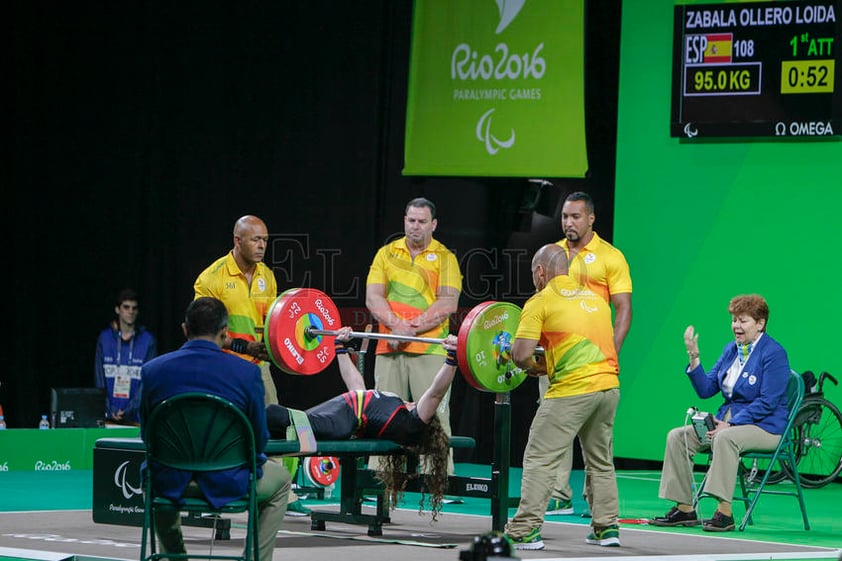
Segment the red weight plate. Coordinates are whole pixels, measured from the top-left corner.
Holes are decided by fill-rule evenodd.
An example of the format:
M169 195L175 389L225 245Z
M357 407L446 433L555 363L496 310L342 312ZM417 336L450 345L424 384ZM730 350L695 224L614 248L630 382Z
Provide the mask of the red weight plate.
M273 347L273 340L271 336L271 326L276 308L280 311L281 307L276 305L284 301L284 297L291 289L282 292L269 307L265 321L263 342L272 363L288 373L281 363L275 357L276 350Z
M468 356L468 339L471 329L476 318L486 307L494 303L494 301L485 301L475 306L462 321L457 336L457 358L460 371L468 384L477 389L484 390L484 389L472 374L471 361Z
M336 482L340 473L340 468L339 459L335 457L321 456L314 456L305 458L305 473L308 480L312 483L323 487L327 487Z
M305 332L308 327L326 330L335 330L340 327L339 312L332 300L321 291L309 288L298 288L289 290L280 295L270 308L270 316L267 322L267 337L271 356L275 364L287 373L305 375L315 374L325 369L334 358L334 336L322 336L308 337Z

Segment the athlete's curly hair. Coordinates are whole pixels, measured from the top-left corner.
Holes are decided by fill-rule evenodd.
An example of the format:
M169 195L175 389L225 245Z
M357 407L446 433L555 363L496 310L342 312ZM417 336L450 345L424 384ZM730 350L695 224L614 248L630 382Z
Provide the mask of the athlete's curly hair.
M445 432L437 416L433 416L426 433L418 445L404 445L405 454L392 455L381 458L376 476L385 486L385 499L389 502L390 508L394 509L402 497L409 480L419 476L415 473L407 473L407 464L410 456L416 460L415 464L420 464L421 472L425 474L419 504L419 514L423 513L425 504L428 497L432 520L436 521L443 504L442 500L448 485L448 463L450 448L449 437Z

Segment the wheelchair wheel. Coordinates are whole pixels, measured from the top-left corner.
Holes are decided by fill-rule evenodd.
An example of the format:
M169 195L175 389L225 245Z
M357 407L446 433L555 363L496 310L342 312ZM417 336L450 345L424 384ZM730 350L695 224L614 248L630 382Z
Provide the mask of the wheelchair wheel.
M819 488L835 480L842 469L842 414L834 404L822 398L809 400L802 404L794 422L796 445L796 459L799 478L802 486L806 488ZM794 477L791 467L784 462L784 468L790 478Z

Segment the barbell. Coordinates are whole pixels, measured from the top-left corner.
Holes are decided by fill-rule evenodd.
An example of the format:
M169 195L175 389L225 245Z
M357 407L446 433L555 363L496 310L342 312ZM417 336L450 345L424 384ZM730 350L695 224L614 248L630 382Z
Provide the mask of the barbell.
M331 298L321 291L311 288L295 288L285 291L277 297L268 310L264 333L264 344L272 362L283 371L295 375L312 375L323 371L335 358L335 338L341 326L339 310ZM511 361L511 347L522 311L517 305L505 302L487 301L474 307L463 320L457 335L457 358L460 369L468 384L479 390L498 393L511 391L523 382L528 375ZM436 344L442 344L443 339L382 333L351 331L352 338L395 340ZM538 347L535 354L543 354L543 349Z

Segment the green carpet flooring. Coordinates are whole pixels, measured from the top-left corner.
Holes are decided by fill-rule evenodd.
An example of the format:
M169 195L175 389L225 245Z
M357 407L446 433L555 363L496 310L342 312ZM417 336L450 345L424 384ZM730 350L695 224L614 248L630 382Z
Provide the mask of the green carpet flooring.
M834 483L820 489L805 489L805 500L812 529L807 532L803 528L796 499L788 496L762 496L755 510L754 524L739 534L739 538L784 543L842 548L842 484ZM61 472L0 472L0 520L3 512L53 510L89 510L92 506L92 470L74 470ZM644 471L618 471L618 482L620 501L620 516L624 525L644 525L647 519L665 513L671 505L657 497L660 472ZM490 511L488 499L454 498L458 501L445 505L444 512L488 516ZM587 505L577 497L573 502L577 515L549 516L548 521L588 524L590 519L581 516ZM470 464L457 464L458 475L490 477L490 466ZM699 534L700 528L657 528L647 525L646 528L666 532ZM519 495L520 470L513 467L511 474L511 495ZM418 509L419 495L409 493L399 508ZM572 485L575 492L581 491L583 475L579 470L572 474ZM702 501L701 514L706 517L711 515L716 504L711 500ZM303 501L311 506L336 502L339 498L335 495L330 499L318 500L307 498ZM741 517L744 511L741 504L735 504L735 515ZM792 485L784 481L775 487Z

